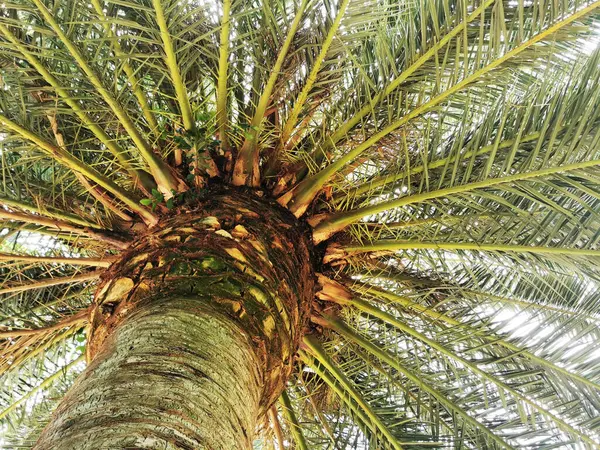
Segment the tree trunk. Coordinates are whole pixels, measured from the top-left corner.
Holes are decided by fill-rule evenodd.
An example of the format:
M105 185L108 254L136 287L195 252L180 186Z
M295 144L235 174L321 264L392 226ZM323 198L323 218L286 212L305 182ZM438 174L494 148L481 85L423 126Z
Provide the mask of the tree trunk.
M187 449L250 449L258 412L261 390L260 361L254 353L250 341L232 321L211 310L196 299L168 298L137 309L106 341L104 347L76 384L58 410L55 419L38 444L39 449L110 449L133 448Z
M259 421L281 393L292 370L295 354L308 319L314 290L314 277L306 229L287 211L244 190L224 191L222 187L194 211L179 211L139 240L108 270L96 295L88 341L88 366L59 406L35 447L45 449L250 449Z

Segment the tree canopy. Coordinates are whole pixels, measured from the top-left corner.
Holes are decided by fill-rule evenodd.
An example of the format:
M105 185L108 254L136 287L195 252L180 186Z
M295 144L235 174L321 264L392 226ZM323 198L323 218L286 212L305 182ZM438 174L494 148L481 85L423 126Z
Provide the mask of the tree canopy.
M600 436L600 1L560 0L7 0L0 4L0 300L0 448L30 448L59 400L85 365L86 326L97 280L118 254L147 229L198 200L214 182L245 186L276 200L312 227L320 288L313 306L311 332L305 337L289 387L257 432L256 448L340 449L359 448L598 448Z

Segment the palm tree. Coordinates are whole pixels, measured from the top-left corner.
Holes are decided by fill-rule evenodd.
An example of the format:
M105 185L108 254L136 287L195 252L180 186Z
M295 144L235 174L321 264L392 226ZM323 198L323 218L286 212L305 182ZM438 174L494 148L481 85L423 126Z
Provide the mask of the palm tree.
M238 449L600 448L600 1L439 0L7 0L0 5L0 157L1 164L0 333L0 447L48 449Z

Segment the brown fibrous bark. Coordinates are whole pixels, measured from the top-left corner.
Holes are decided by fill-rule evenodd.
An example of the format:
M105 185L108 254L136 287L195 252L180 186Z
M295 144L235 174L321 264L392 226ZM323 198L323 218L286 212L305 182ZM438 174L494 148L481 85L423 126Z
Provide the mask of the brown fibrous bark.
M110 334L141 305L173 295L185 295L188 299L196 293L206 302L207 294L213 308L235 321L241 332L248 336L262 365L263 390L260 409L263 415L280 395L292 371L295 355L310 317L315 285L310 228L274 201L264 198L259 190L213 185L193 207L179 208L162 219L159 224L137 239L105 273L97 291L91 319L87 355L89 361L93 360Z

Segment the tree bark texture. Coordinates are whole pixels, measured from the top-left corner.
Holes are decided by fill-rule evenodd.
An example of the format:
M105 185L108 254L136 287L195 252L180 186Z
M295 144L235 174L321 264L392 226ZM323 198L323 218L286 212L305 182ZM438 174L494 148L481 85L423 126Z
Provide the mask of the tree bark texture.
M36 445L35 449L250 449L258 422L281 393L292 370L295 354L309 317L314 291L314 277L309 233L289 212L245 189L217 188L200 201L195 209L177 211L137 241L108 269L98 290L88 332L88 366L60 405Z

